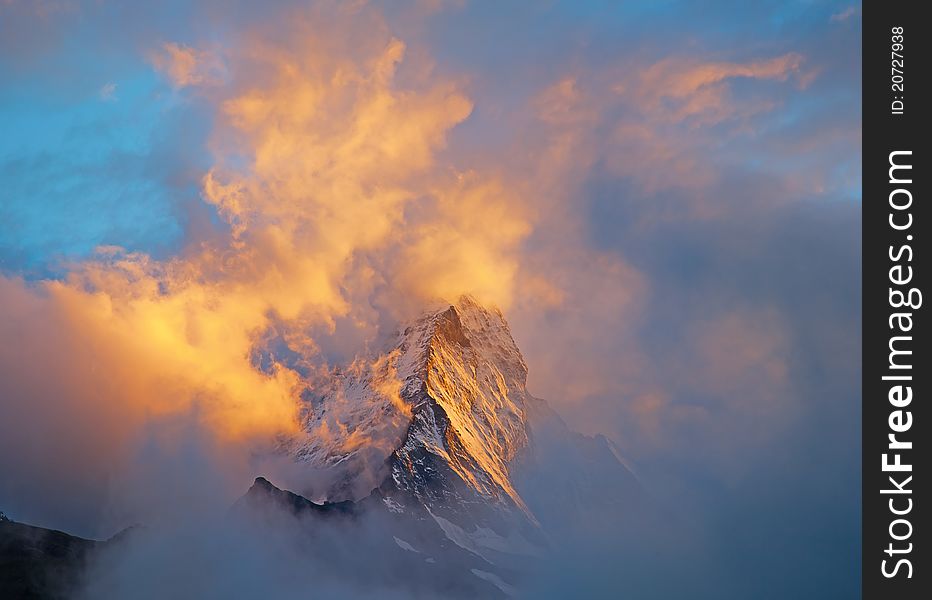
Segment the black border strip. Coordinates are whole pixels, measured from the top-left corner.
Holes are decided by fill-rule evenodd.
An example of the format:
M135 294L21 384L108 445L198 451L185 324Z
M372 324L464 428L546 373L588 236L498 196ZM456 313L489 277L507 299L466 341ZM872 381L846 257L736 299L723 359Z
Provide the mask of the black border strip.
M928 156L924 113L931 109L925 80L929 77L929 43L932 25L920 17L921 2L864 1L862 19L863 144L862 257L863 312L862 389L862 591L865 599L902 600L927 598L930 582L927 547L932 543L932 533L928 532L927 483L930 474L927 467L932 415L927 408L931 364L923 342L929 334L923 307L894 306L904 301L920 306L919 295L927 288L930 255L927 250ZM891 170L891 159L902 167Z

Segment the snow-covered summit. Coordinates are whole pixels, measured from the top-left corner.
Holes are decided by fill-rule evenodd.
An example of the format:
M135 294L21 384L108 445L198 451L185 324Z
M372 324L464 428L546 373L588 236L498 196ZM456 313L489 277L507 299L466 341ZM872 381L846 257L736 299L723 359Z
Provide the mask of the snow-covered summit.
M481 306L474 298L465 295L457 303L424 315L399 332L388 347L375 357L355 360L352 365L336 373L325 392L307 407L303 423L306 434L289 448L297 460L317 469L338 473L318 499L337 499L363 495L389 477L393 484L426 502L470 501L470 495L526 508L510 481L507 465L526 444L527 367L500 310Z
M412 421L403 443L393 454L391 462L393 483L424 501L449 505L452 501L469 502L469 494L526 508L509 479L508 464L528 442L525 414L527 368L502 315L497 309L486 309L467 296L445 310L426 316L404 332L401 347L404 358L399 373L404 376L403 395L412 406Z

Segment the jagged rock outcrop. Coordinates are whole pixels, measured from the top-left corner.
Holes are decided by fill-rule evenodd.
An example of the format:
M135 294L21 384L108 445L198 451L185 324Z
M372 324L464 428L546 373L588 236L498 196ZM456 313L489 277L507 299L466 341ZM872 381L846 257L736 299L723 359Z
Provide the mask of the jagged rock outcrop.
M87 563L92 554L100 549L106 543L73 536L62 532L15 522L0 514L0 598L71 598L81 586Z

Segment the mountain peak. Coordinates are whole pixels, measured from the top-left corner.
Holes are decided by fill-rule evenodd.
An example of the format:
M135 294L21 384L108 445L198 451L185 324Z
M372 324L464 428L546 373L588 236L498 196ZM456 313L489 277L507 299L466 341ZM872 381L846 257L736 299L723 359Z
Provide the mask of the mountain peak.
M354 502L342 502L318 504L290 491L280 489L274 485L265 477L259 476L243 497L239 499L235 507L237 509L249 509L271 505L277 506L290 512L297 513L304 511L312 511L318 513L329 513L352 514L355 508Z
M306 435L291 450L298 460L328 474L327 490L315 490L310 496L325 499L360 498L386 481L425 504L449 506L488 500L529 512L511 483L507 465L527 443L526 408L529 396L526 390L527 367L501 311L483 306L472 296L463 296L454 304L428 312L403 329L392 344L377 356L358 360L335 375L330 388L308 408L305 423Z
M469 346L471 341L466 337L460 317L459 313L453 304L449 308L435 315L433 335L442 337L462 346Z
M337 512L361 521L371 510L391 533L391 549L401 548L405 557L438 565L437 556L456 564L476 565L467 572L509 594L511 568L525 564L549 545L552 526L558 534L580 527L604 527L601 517L628 507L636 518L652 514L651 503L612 445L604 438L592 438L573 433L545 401L532 397L526 390L527 367L502 313L466 295L455 302L428 311L402 329L380 353L355 360L351 365L335 372L329 388L308 405L305 435L290 449L298 462L308 463L307 480L313 480L316 488L299 496L279 489L260 477L244 498L318 515ZM316 499L334 500L344 497L353 501L318 504Z
M405 331L400 344L399 377L403 379L402 394L412 406L412 420L403 443L391 456L393 484L419 498L423 502L445 505L471 502L472 495L513 505L528 513L526 506L511 484L507 465L527 442L525 416L527 368L501 312L496 309L487 309L470 296L463 296L456 304L423 317Z
M255 478L252 488L254 487L260 490L263 489L271 489L275 487L269 480L261 476Z
M484 359L493 362L506 377L508 383L523 390L526 385L527 367L520 350L514 340L504 315L497 307L484 307L471 295L462 295L456 303L426 314L405 329L400 346L407 348L419 347L425 350L433 343L439 345L448 342L464 348L470 348ZM417 354L412 357L418 362L417 366L424 367L429 360L429 355Z

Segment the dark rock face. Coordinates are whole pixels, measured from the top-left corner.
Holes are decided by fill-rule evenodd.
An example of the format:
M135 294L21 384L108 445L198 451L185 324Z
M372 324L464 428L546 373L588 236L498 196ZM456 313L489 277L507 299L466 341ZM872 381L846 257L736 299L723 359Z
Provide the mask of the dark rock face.
M667 517L647 493L634 474L622 461L612 443L603 436L589 437L570 430L562 419L544 402L535 398L528 403L529 446L512 462L511 473L516 487L525 498L545 530L557 536L564 530L602 532L609 526L621 533L635 524L642 529L647 521L663 521ZM612 523L605 523L605 515L615 516Z
M281 490L260 476L250 489L233 507L231 527L247 526L254 535L280 537L287 531L291 550L318 570L324 570L329 576L352 582L373 597L378 597L383 589L404 590L413 597L474 598L506 598L506 594L494 583L475 575L473 569L486 575L494 568L487 559L470 551L448 538L441 527L422 506L412 500L403 508L377 490L361 501L317 504L289 491Z
M273 506L286 512L293 514L315 513L321 515L332 515L353 516L358 510L357 504L351 501L318 504L292 492L279 489L273 485L265 478L260 476L256 478L254 483L243 497L239 499L233 507L234 511L260 506L264 507Z
M435 327L436 335L440 336L449 341L464 347L470 346L470 341L465 333L457 310L454 306L450 306L449 308L438 315Z
M0 598L20 599L35 598L69 598L79 589L86 564L92 554L105 543L72 536L62 532L16 523L4 517L0 521Z

